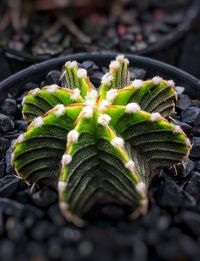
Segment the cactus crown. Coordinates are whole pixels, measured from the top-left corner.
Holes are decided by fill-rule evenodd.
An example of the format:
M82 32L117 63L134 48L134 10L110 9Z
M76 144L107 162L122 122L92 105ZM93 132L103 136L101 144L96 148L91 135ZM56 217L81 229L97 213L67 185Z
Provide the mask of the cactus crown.
M12 163L18 176L31 183L58 185L60 208L67 220L81 226L85 224L83 217L94 204L112 202L123 205L129 206L132 211L132 217L139 213L145 213L147 206L147 190L151 176L155 173L156 169L166 166L172 166L185 160L191 146L189 140L181 129L166 120L174 108L176 95L173 81L167 81L157 76L151 80L143 81L138 79L131 82L128 69L129 62L122 54L109 64L109 72L103 76L100 86L97 91L88 78L86 69L79 68L76 61L66 62L64 74L67 87L60 87L56 85L47 86L41 89L37 88L29 92L23 101L23 117L29 124L27 131L19 136L14 145L12 157Z

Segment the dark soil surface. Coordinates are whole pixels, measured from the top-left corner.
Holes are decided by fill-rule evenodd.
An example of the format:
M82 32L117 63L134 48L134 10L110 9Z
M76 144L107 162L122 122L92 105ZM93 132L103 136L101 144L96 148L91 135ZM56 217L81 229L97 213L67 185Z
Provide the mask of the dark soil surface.
M188 0L170 0L166 1L152 0L144 0L140 1L136 0L118 1L127 3L120 8L120 4L116 4L117 1L103 1L106 2L100 9L94 9L85 11L81 10L58 12L53 11L49 12L35 12L28 14L22 12L21 16L28 21L24 29L18 32L15 31L11 23L3 29L0 35L0 45L18 51L30 54L35 57L43 57L56 56L75 52L86 51L110 50L124 52L132 52L144 50L149 46L165 39L166 35L176 31L178 25L184 21L186 13L191 2ZM0 25L4 17L3 16L6 12L6 1L3 0L0 9L1 18ZM79 31L74 28L70 21L66 20L66 15L70 18L77 27Z
M172 120L181 126L193 143L193 148L184 168L179 166L176 171L172 169L166 169L153 179L149 194L150 202L148 214L128 223L125 217L125 210L115 205L109 205L93 209L88 215L91 221L89 226L83 229L78 229L64 220L58 208L57 193L49 188L35 188L31 191L25 182L15 177L10 161L11 149L11 142L26 129L26 125L21 116L21 101L27 91L38 86L34 83L27 83L22 92L9 95L1 106L0 117L0 140L2 151L2 156L0 162L0 260L7 261L17 260L21 261L32 260L36 261L51 260L83 260L108 261L115 260L119 261L142 260L199 260L200 250L200 143L200 101L191 99L184 91L184 87L177 86L178 100L176 114ZM91 61L87 61L82 64L89 71L89 75L93 83L98 87L101 77L107 68L100 68ZM47 84L59 83L60 71L50 71L46 77L45 81L40 84L41 87ZM131 68L131 78L148 78L148 74L144 70Z

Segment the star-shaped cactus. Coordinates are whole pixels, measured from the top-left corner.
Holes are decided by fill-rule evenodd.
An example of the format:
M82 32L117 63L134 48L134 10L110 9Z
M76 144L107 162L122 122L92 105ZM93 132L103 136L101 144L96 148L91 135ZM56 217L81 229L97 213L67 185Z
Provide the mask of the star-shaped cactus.
M176 96L173 80L167 81L157 76L148 81L136 80L130 82L128 67L129 61L120 54L116 59L110 63L109 72L103 76L100 86L97 91L88 78L86 70L78 67L77 61L67 62L64 74L67 87L60 87L56 85L47 86L41 89L37 88L29 92L23 101L23 118L30 124L25 133L20 135L13 146L12 163L18 176L30 183L36 183L40 185L53 185L58 187L59 203L61 210L66 219L80 226L85 224L84 215L96 204L113 202L122 205L129 206L133 217L146 211L148 202L147 191L150 179L159 168L181 163L186 159L191 146L189 140L181 129L166 120L174 108Z

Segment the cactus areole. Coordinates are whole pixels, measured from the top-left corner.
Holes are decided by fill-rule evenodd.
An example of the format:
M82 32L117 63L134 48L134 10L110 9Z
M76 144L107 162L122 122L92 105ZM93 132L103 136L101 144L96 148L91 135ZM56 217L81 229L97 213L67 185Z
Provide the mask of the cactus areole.
M68 61L65 65L64 77L66 86L62 87L55 85L47 86L41 89L37 88L29 92L23 101L23 117L29 125L25 133L21 134L14 143L12 157L12 164L18 176L31 184L52 185L58 187L59 199L59 204L61 211L68 221L72 222L78 226L82 226L88 222L84 218L85 214L96 204L114 203L130 207L130 217L134 217L147 211L148 201L148 188L152 175L160 168L173 166L184 162L191 147L190 141L180 127L173 125L167 119L174 109L176 97L174 82L170 80L165 80L158 76L150 80L144 81L137 79L131 83L128 68L129 61L123 55L119 55L110 63L109 70L102 78L101 84L97 90L88 78L86 70L78 67L77 61Z

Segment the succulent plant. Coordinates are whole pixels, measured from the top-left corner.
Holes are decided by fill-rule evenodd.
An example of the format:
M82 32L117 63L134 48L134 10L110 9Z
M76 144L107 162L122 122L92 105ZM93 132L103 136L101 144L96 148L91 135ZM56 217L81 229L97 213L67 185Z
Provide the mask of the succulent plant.
M110 63L109 72L103 76L100 87L96 89L90 81L84 68L79 68L76 61L66 62L64 74L67 87L60 87L56 85L47 86L41 89L37 88L29 92L23 101L23 117L29 125L25 133L20 135L15 142L12 155L12 163L17 175L31 184L36 183L40 185L50 185L58 187L60 209L67 220L72 222L79 226L86 224L84 216L95 204L99 204L112 202L130 207L130 217L135 217L139 214L146 213L148 202L147 192L151 178L160 168L184 162L191 147L190 141L180 127L172 124L167 119L174 109L176 96L174 84L172 80L167 81L157 76L150 80L144 81L137 79L131 83L128 68L129 61L123 55L119 55Z

